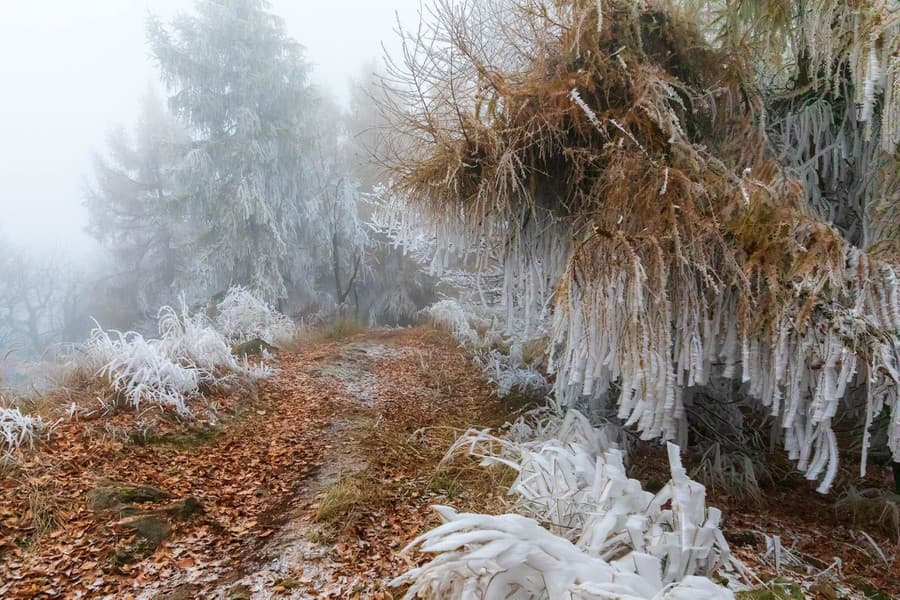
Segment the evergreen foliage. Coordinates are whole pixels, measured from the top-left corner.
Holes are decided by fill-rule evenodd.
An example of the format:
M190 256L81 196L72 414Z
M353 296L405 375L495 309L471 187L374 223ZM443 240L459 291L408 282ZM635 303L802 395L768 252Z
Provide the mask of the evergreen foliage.
M109 250L115 271L113 278L119 293L130 296L131 304L138 313L155 310L159 306L173 301L184 284L190 267L189 245L192 238L191 228L196 225L189 206L179 192L174 179L180 164L183 146L188 142L187 134L167 111L154 93L148 92L142 103L142 111L132 141L123 127L113 130L109 137L106 155L94 155L94 184L86 191L85 202L89 218L88 232Z
M281 19L268 12L268 4L262 0L197 1L194 14L181 14L168 25L153 17L148 24L148 40L163 77L171 92L169 103L176 116L189 126L192 138L178 176L198 228L194 235L195 266L214 290L236 283L257 291L268 303L286 299L289 287L304 273L304 254L291 251L302 237L310 214L303 165L308 146L307 131L314 103L301 46L286 35Z

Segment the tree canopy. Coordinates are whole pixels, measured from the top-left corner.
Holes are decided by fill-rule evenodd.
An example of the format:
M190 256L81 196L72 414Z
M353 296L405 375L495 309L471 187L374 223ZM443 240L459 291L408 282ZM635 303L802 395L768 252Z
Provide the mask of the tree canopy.
M461 247L503 248L505 302L538 320L552 297L551 354L559 402L604 407L648 438L681 439L686 433L688 390L708 384L712 377L741 378L747 392L772 418L787 450L811 479L822 478L821 490L829 487L837 468L837 442L832 423L842 407L862 403L866 417L863 447L868 448L870 425L885 406L893 413L886 432L895 460L900 459L900 296L897 277L896 222L900 49L897 7L878 1L861 10L837 1L772 3L498 0L458 3L441 0L416 32L406 34L403 54L385 79L387 106L399 134L387 158L397 191L444 224L445 243Z
M113 277L121 293L133 296L132 305L139 311L150 311L167 302L172 302L184 284L191 265L186 249L191 240L192 213L186 200L179 192L174 179L180 164L182 148L188 141L187 134L166 110L155 93L149 92L142 101L142 112L133 137L121 126L110 133L106 155L94 155L94 184L88 188L85 199L89 220L88 232L110 250L115 270Z

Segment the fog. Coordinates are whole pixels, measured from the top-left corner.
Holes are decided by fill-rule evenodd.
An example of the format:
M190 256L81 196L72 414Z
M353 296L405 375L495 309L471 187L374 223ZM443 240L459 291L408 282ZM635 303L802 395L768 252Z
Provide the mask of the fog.
M0 183L0 232L16 244L34 248L62 248L66 253L87 254L94 250L94 241L84 233L86 214L82 205L85 181L91 174L91 151L102 151L108 131L115 125L133 126L142 96L149 85L160 85L145 42L145 19L150 12L164 16L191 9L189 0L90 0L82 3L65 0L31 0L5 3L0 21ZM368 62L381 59L383 41L389 49L396 49L395 12L405 24L416 22L418 0L348 1L275 0L270 10L284 19L289 34L306 48L306 58L313 66L312 81L327 89L339 102L346 103L349 78L357 77Z

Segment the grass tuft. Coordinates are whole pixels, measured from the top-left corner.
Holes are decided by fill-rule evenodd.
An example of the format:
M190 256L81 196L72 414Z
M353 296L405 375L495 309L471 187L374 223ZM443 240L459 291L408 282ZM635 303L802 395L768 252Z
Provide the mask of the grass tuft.
M28 492L28 509L34 531L34 541L40 540L44 535L57 528L62 522L60 501L54 492L35 486L31 486Z
M340 531L355 521L355 517L361 514L364 508L368 509L382 504L385 498L386 487L380 482L376 480L365 470L349 473L342 473L335 482L326 488L320 495L313 521L332 531Z
M340 342L365 331L366 327L357 320L349 318L340 318L332 323L318 327L310 328L302 327L297 329L293 337L289 339L278 340L277 348L291 352L297 352L310 345L320 342Z
M835 503L835 509L838 515L842 515L849 520L850 524L853 528L871 531L876 530L888 535L894 542L900 542L900 495L885 489L873 488L857 488L851 485L841 495Z
M363 332L366 328L358 320L342 317L324 328L321 332L321 336L325 339L332 341L340 341Z

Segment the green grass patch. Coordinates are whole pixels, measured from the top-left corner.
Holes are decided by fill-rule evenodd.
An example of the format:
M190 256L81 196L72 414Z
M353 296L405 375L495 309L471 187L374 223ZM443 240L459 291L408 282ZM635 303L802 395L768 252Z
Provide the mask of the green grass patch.
M804 600L806 597L800 585L780 579L777 579L770 582L765 588L743 591L735 594L737 600Z
M132 432L129 437L134 444L159 446L175 450L189 450L215 442L223 432L220 427L209 427L201 428L189 427L185 429L160 433L152 431L144 432Z

